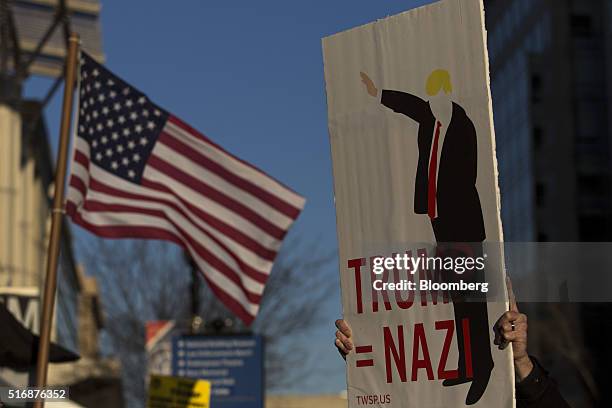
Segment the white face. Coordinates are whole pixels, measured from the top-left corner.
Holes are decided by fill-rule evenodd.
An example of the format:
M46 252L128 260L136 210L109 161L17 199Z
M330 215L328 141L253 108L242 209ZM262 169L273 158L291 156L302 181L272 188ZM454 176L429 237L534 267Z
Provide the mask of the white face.
M432 111L434 115L443 125L447 126L450 120L452 113L452 102L450 93L446 93L441 89L437 94L429 97L429 103Z

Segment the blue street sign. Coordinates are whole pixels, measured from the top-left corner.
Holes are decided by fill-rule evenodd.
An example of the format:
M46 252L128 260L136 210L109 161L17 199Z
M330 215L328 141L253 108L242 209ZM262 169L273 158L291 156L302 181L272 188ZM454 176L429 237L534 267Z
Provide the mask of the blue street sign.
M209 380L212 384L210 406L217 408L263 408L264 404L263 342L260 335L187 335L174 337L172 341L172 374L176 376Z

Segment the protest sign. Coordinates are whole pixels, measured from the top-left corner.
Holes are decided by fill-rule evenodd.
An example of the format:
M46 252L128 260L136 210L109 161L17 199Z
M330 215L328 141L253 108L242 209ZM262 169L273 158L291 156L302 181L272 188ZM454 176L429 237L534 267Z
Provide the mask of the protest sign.
M355 350L346 357L349 406L443 408L472 406L485 407L514 407L514 378L510 348L499 350L493 343L493 325L508 307L505 291L499 196L483 8L481 0L444 0L323 39L330 141L332 152L343 314L353 331Z

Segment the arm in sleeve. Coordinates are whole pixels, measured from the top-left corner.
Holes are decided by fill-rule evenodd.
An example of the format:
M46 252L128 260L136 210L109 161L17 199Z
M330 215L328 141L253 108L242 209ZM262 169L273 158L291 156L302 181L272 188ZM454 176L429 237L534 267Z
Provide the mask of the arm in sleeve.
M530 374L521 381L516 383L516 399L518 408L571 408L563 398L555 381L552 379L535 358L530 356L534 367Z
M383 90L381 94L381 104L391 109L396 112L407 116L420 123L426 117L427 107L427 102L417 96L404 92L389 90Z

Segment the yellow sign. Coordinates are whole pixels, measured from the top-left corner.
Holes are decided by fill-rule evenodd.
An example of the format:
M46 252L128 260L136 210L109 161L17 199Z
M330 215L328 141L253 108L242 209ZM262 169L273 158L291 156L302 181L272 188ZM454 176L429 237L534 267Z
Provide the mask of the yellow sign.
M211 385L209 381L167 376L151 375L150 380L147 407L150 408L209 408L210 400L210 391Z

